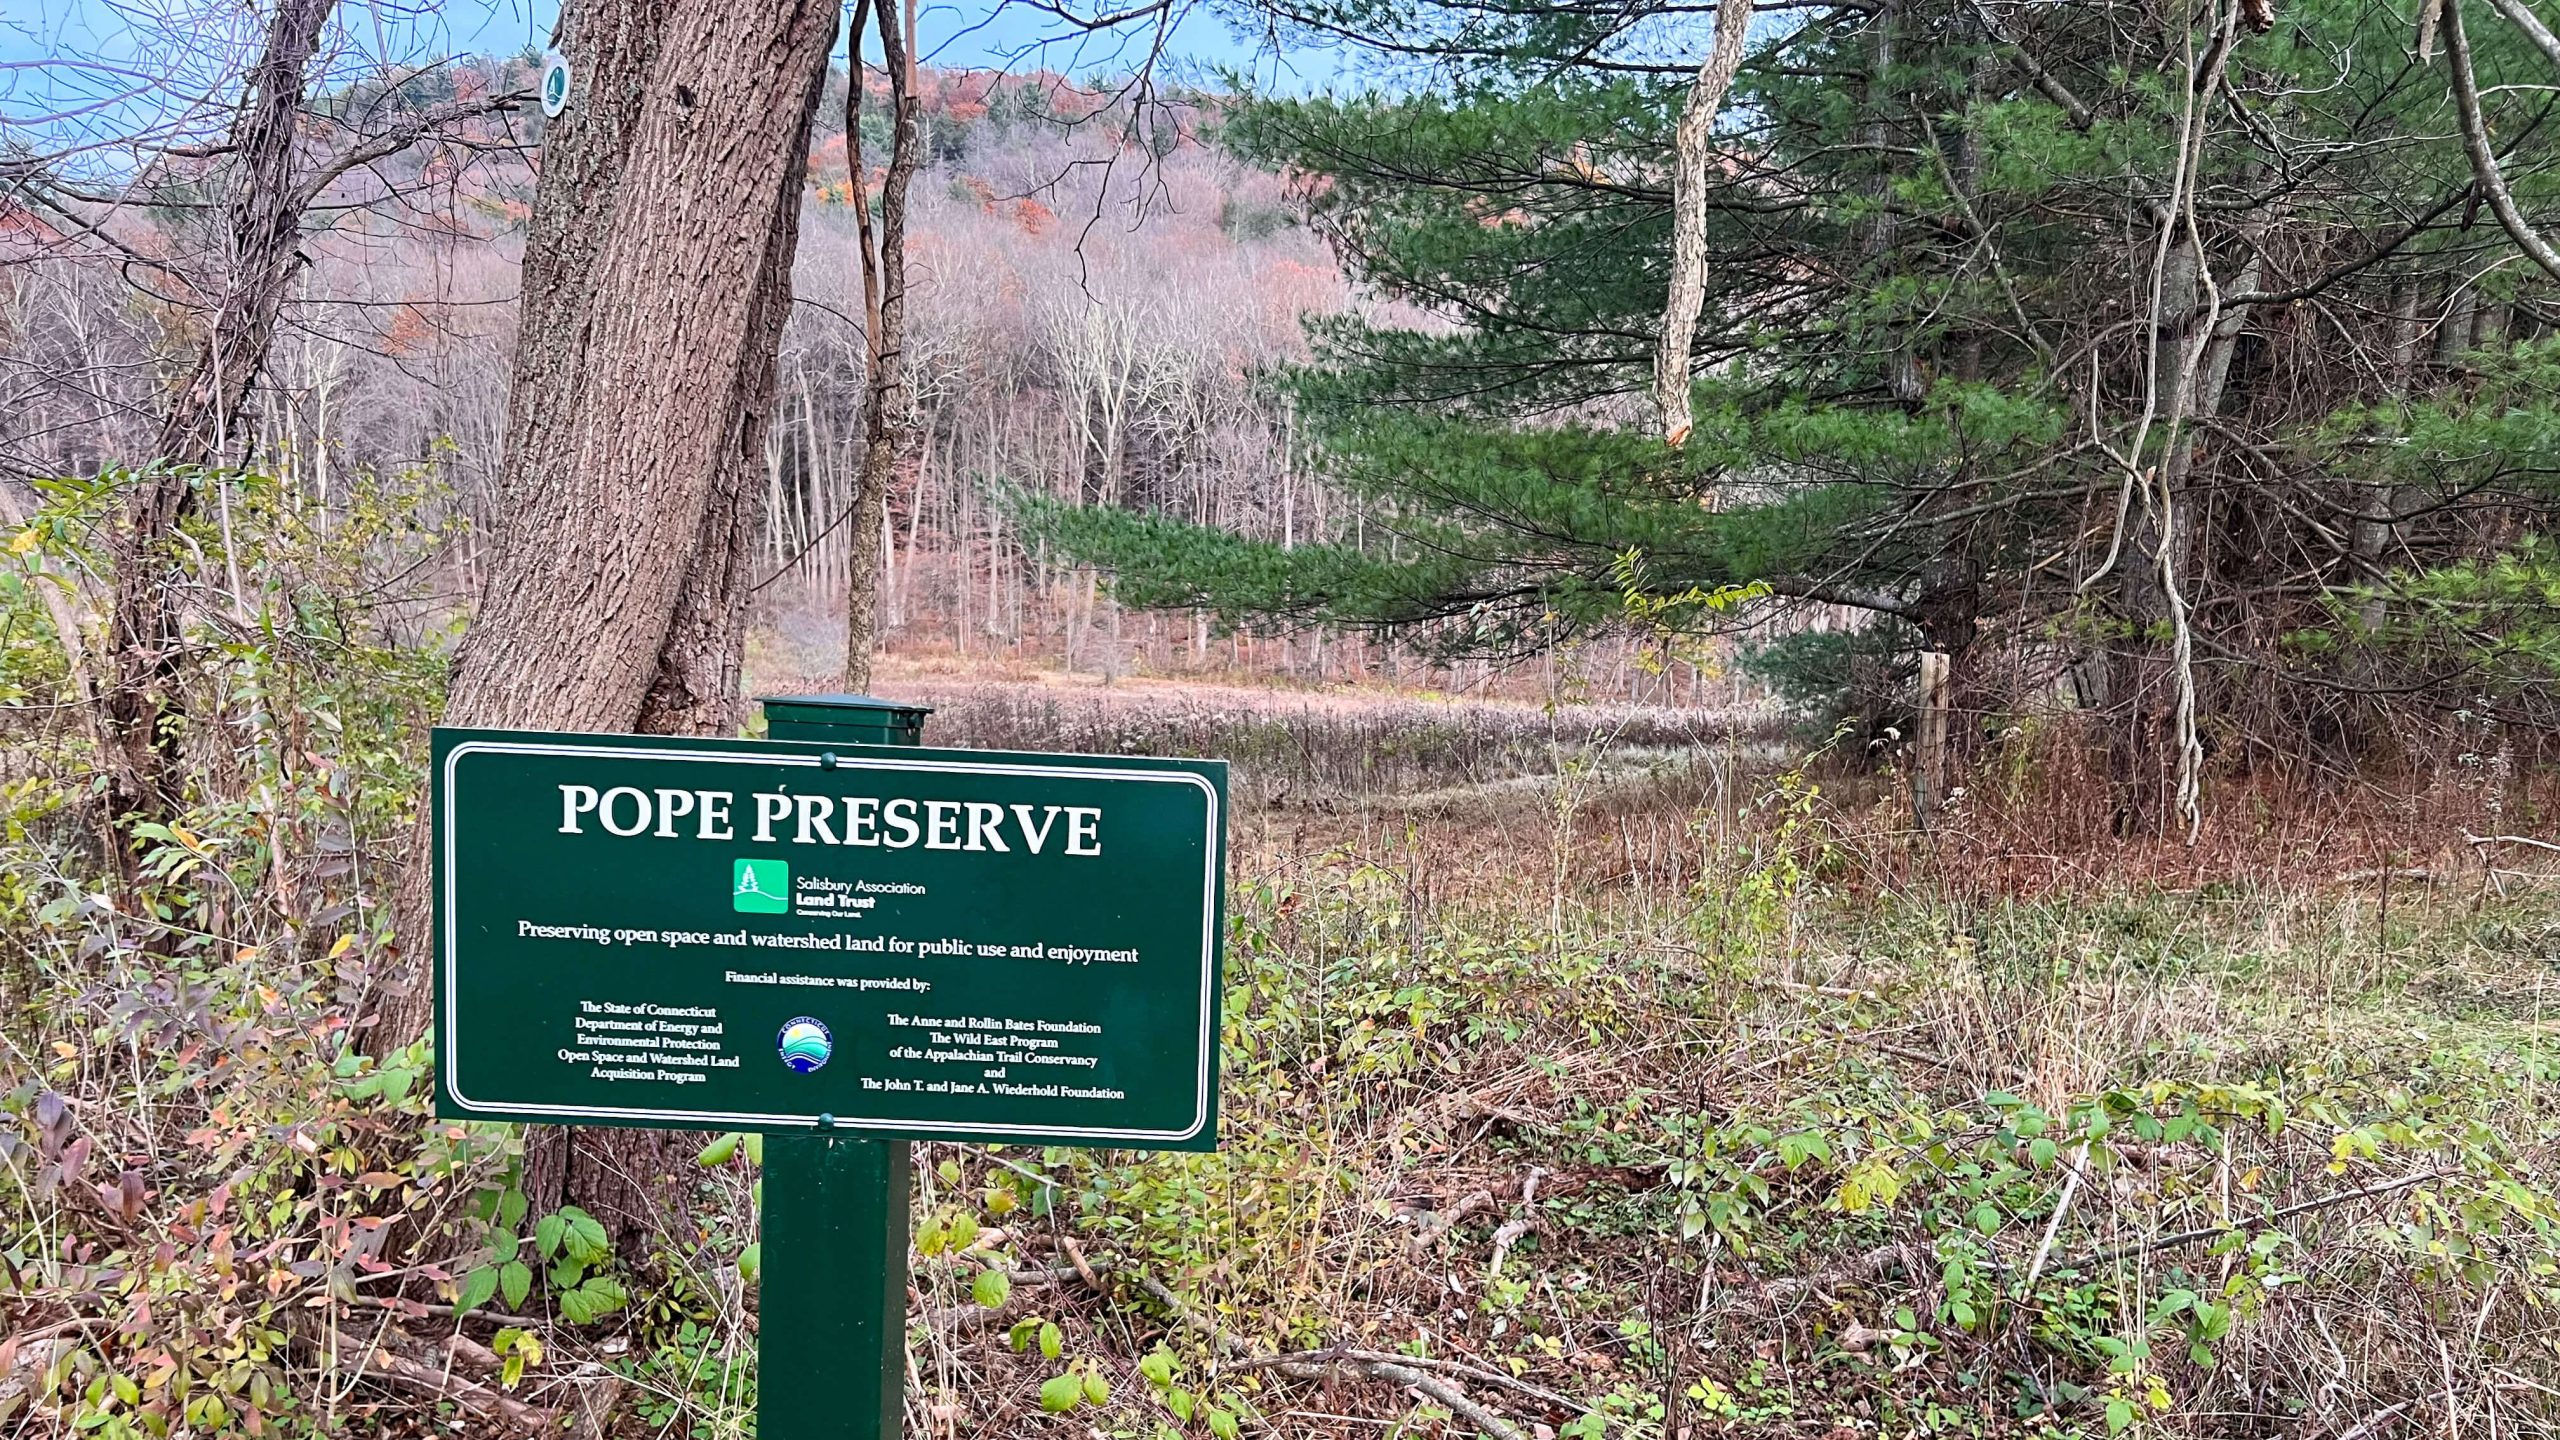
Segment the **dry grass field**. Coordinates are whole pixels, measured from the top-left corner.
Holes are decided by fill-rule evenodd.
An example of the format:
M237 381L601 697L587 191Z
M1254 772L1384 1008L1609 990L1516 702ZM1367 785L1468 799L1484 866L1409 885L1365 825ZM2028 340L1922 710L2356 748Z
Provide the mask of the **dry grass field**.
M938 1151L926 1165L925 1215L972 1238L919 1268L917 1430L931 1434L1180 1432L1186 1406L1290 1435L2178 1434L2532 1433L2556 1421L2547 1083L2560 918L2530 848L2464 842L2535 801L2454 776L2323 805L2268 784L2190 847L2116 844L2033 751L1985 757L1967 800L1915 833L1897 776L1815 755L1772 714L1058 680L974 682L910 673L889 688L939 706L928 738L953 745L1231 755L1239 766L1224 1151L1208 1158ZM1055 1418L1041 1415L1042 1383L1071 1370L1106 1382ZM991 1313L968 1283L999 1264L1013 1281Z
M2054 782L2069 737L2030 734L1978 759L1965 796L1917 831L1898 776L1762 712L1007 674L904 665L881 688L935 705L933 744L1228 756L1236 762L1221 1151L1195 1156L920 1144L908 1431L915 1436L1629 1437L2534 1435L2560 1426L2551 1074L2560 913L2534 847L2462 836L2528 833L2542 798L2473 768L2345 797L2236 778L2196 848L2098 839L2095 800ZM371 946L360 913L189 951L181 971L115 938L116 917L45 887L45 853L21 840L7 873L34 918L10 957L8 1339L0 1342L0 1434L207 1434L254 1414L263 1432L413 1435L565 1426L579 1434L715 1440L752 1431L756 1146L715 1141L643 1251L583 1262L574 1305L556 1275L465 1298L475 1267L540 1230L519 1193L520 1132L428 1123L417 1074L346 1050ZM332 793L353 873L406 821L350 764ZM164 863L219 870L225 839L195 834ZM760 692L819 688L768 667ZM356 882L312 872L314 903Z

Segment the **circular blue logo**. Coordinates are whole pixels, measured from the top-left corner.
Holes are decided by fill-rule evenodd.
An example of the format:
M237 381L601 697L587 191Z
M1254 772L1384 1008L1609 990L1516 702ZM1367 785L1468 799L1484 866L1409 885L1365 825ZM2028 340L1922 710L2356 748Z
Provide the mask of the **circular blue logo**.
M559 51L551 50L545 56L539 82L540 105L545 117L556 118L564 111L572 87L573 79L569 63Z
M793 1071L804 1074L816 1071L827 1064L832 1054L832 1038L829 1029L816 1018L801 1016L788 1021L779 1032L777 1045L780 1058Z

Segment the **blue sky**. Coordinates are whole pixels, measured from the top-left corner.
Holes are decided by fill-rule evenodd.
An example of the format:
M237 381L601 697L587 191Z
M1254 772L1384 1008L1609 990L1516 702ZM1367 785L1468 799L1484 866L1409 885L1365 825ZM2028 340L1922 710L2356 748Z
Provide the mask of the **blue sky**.
M44 153L74 151L74 164L109 171L131 162L133 140L200 140L223 124L237 98L238 77L260 45L263 8L225 0L0 0L0 146L13 143ZM461 0L446 6L412 0L343 0L337 10L328 51L342 73L425 63L457 53L521 50L552 23L548 0Z
M209 3L204 0L8 0L0 19L0 60L25 61L74 55L131 57L207 27L232 30L246 5ZM359 40L397 51L428 49L449 53L490 50L514 52L547 32L558 7L550 0L459 0L447 5L419 0L347 0L339 6L339 22Z
M230 0L0 0L0 146L11 140L45 152L80 145L101 146L100 156L136 134L185 135L224 118L235 96L238 73L258 44L261 7ZM471 53L518 53L547 44L559 0L340 0L333 49L347 73ZM930 0L919 18L930 63L963 68L1047 69L1077 78L1126 74L1145 60L1150 38L1131 34L1083 33L1036 8L994 0ZM1342 54L1325 49L1278 57L1244 36L1203 0L1186 0L1167 49L1173 77L1206 79L1220 69L1247 71L1265 88L1319 89L1346 74Z
M201 79L208 88L256 43L256 8L230 0L5 0L0 19L0 117L22 126L119 96L126 102L172 102L170 95L138 95L154 78ZM558 0L340 0L335 27L350 64L415 64L451 54L508 54L543 48L558 13ZM1147 56L1147 38L1121 33L1081 33L1037 9L994 0L947 0L923 8L924 49L936 65L1050 70L1075 77L1128 72ZM1341 73L1341 56L1318 50L1284 61L1246 40L1227 19L1193 0L1172 33L1172 70L1200 75L1222 66L1254 73L1266 84L1298 91Z

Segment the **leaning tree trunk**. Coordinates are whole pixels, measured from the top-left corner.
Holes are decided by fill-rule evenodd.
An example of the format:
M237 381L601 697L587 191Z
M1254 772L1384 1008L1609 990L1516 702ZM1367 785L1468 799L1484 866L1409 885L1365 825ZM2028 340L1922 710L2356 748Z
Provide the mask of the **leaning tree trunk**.
M2167 733L2172 724L2172 680L2163 635L2170 623L2170 596L2163 583L2162 558L2184 556L2183 510L2166 516L2146 476L2122 521L2115 601L2119 631L2109 649L2109 780L2114 805L2113 830L2121 837L2165 833L2173 790ZM2195 249L2182 239L2171 243L2164 257L2153 326L2152 369L2157 407L2164 425L2177 433L2188 411L2189 329L2198 300L2200 260ZM2158 490L2175 500L2184 466L2178 475L2162 477Z
M506 502L476 615L459 651L446 720L458 725L587 731L714 732L735 728L749 561L806 165L806 139L835 33L836 6L820 0L572 0L561 26L578 91L545 136L540 183L527 245L502 486ZM537 1208L573 1197L621 1234L649 1224L676 1166L670 1139L654 1131L541 1131L528 1144L526 1192ZM428 856L423 825L403 881L398 917L406 982L386 997L373 1046L393 1050L425 1031L431 1009Z
M911 427L900 414L905 372L903 352L907 292L905 243L908 196L921 156L918 129L921 102L915 84L913 0L902 23L889 0L858 4L852 26L852 48L859 51L864 15L875 12L892 96L892 140L883 183L881 215L875 241L864 193L867 177L858 133L864 82L857 62L849 77L844 127L861 243L868 326L865 443L856 483L849 549L843 689L856 694L869 690L877 640L881 578L880 543L888 489L901 456L911 448Z
M1694 78L1673 131L1673 253L1662 324L1655 356L1654 399L1658 424L1668 445L1683 445L1693 426L1690 367L1695 328L1705 303L1707 205L1714 120L1744 58L1752 6L1739 0L1718 4L1711 48Z
M119 831L143 820L168 820L180 804L178 687L182 628L173 545L197 493L191 469L211 463L231 445L239 416L269 348L282 302L298 264L301 225L309 200L296 175L297 124L309 65L318 48L335 0L283 0L275 12L228 137L230 197L225 210L226 270L194 364L170 400L155 452L163 464L134 482L116 541L116 564L100 691L110 814ZM120 842L115 856L128 884L132 879L130 853Z

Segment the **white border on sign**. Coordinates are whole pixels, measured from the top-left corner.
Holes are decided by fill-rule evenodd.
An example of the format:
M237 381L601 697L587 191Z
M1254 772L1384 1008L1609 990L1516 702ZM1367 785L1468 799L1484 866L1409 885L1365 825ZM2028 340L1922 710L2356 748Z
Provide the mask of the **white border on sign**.
M1030 764L993 765L941 760L909 760L837 755L833 768L1008 775L1025 774L1116 782L1189 783L1200 787L1207 801L1202 928L1199 1051L1194 1118L1180 1130L1093 1129L1074 1127L835 1118L834 1129L989 1135L1034 1135L1070 1139L1170 1141L1194 1139L1207 1123L1215 1014L1216 894L1221 817L1218 790L1205 777L1189 772ZM455 884L459 827L452 823L458 761L475 753L555 755L823 768L817 755L748 753L624 746L473 740L457 744L444 759L447 823L438 839L444 851L444 930L440 936L446 998L450 1003L457 988L458 923ZM721 1121L748 1128L774 1124L816 1128L817 1112L779 1114L473 1101L461 1092L456 1004L445 1006L442 1062L447 1093L465 1110L554 1117L679 1122Z

